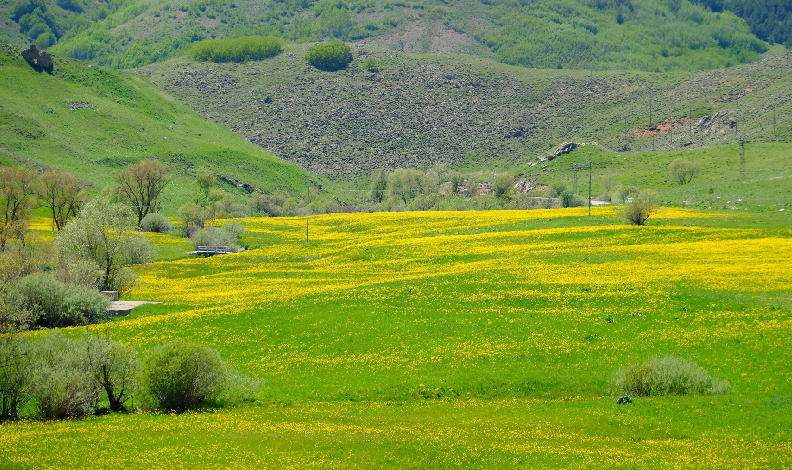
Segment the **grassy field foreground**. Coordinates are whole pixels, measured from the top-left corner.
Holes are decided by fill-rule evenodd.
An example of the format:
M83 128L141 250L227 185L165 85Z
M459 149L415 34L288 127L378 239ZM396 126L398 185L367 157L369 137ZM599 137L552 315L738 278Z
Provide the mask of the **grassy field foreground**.
M784 468L792 466L792 371L788 357L792 346L792 233L787 212L753 215L662 209L646 228L619 225L614 208L595 208L591 218L584 209L488 212L348 214L311 217L311 243L305 244L305 218L246 219L248 252L206 259L179 259L159 262L140 271L143 283L129 297L165 301L163 306L144 306L108 325L115 336L145 351L164 340L182 338L216 347L235 367L265 382L257 403L236 408L178 415L117 414L72 421L23 421L0 426L0 465L12 467L101 467L430 468L730 468ZM610 383L616 369L634 360L668 353L690 358L733 386L732 393L718 396L637 398L633 404L617 405ZM174 254L182 241L158 235L154 242Z

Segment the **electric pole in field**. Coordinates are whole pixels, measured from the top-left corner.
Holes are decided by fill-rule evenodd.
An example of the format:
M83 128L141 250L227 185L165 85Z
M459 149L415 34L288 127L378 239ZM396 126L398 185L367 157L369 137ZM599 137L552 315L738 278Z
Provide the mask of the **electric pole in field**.
M574 164L573 167L574 172L573 175L573 194L577 194L577 172L578 168L577 164Z
M591 194L592 174L592 163L593 162L589 161L589 195L588 199L589 203L589 216L591 216Z
M306 242L308 245L309 241L309 225L310 203L310 185L308 185L306 189L307 189L307 196L306 217Z
M740 142L741 144L741 159L740 174L740 178L743 179L745 178L745 139L743 135Z

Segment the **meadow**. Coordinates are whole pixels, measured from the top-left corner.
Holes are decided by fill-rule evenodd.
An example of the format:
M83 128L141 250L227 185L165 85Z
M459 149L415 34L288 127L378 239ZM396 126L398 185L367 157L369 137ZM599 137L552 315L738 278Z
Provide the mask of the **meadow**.
M792 465L792 374L788 362L792 343L792 233L787 212L752 214L664 208L644 227L621 226L614 207L596 207L589 218L587 208L523 211L342 214L310 217L307 244L305 218L244 219L246 252L204 259L187 259L181 240L158 234L151 241L162 248L160 261L138 269L142 283L128 298L163 301L164 305L145 305L108 324L94 326L146 352L161 341L182 338L217 348L232 365L264 383L255 404L175 415L112 414L71 421L19 421L0 426L0 462L6 467L153 467L376 468L784 468ZM734 390L726 395L636 398L632 404L618 405L610 382L616 370L634 360L667 353L693 359L714 375L730 382Z

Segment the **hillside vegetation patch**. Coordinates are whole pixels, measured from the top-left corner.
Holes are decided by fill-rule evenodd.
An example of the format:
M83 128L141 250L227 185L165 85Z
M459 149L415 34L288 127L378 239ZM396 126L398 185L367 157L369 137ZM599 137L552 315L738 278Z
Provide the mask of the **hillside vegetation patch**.
M278 55L282 52L282 42L279 38L271 37L257 37L253 36L234 39L210 39L196 43L190 50L190 56L194 59L200 61L209 61L217 63L234 62L240 63L252 60L261 60Z
M352 61L352 55L351 46L341 41L335 40L330 42L318 44L310 47L304 57L307 62L320 70L327 71L336 71L346 67Z

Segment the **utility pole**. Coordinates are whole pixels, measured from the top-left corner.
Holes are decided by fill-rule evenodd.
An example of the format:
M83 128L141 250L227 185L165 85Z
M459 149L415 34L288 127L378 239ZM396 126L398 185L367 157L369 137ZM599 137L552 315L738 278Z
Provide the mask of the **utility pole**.
M589 195L588 199L589 203L589 216L591 216L591 193L592 173L592 163L593 162L589 161Z
M775 139L776 137L776 109L774 105L773 112L773 133Z
M740 142L741 144L741 161L740 174L740 178L743 179L745 178L745 139L743 135Z
M577 164L574 164L573 167L574 171L573 178L573 194L576 194L577 192L577 172L578 168Z
M310 203L310 186L308 185L306 189L307 195L307 199L308 203L306 207L306 244L310 243L309 242L309 225Z

